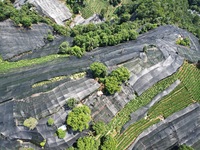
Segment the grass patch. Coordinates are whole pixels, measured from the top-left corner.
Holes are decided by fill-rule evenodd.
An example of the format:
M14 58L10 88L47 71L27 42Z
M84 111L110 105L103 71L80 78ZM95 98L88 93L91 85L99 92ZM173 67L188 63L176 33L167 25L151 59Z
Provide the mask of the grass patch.
M40 64L45 63L51 61L55 59L66 57L70 56L68 55L63 55L53 54L55 55L51 55L39 58L29 59L21 60L16 62L12 62L4 61L1 57L0 60L0 73L2 73L10 71L12 69L16 69L18 68L31 66Z
M76 73L69 76L59 76L51 78L48 80L43 81L39 82L36 83L32 85L32 88L34 88L49 84L63 80L67 78L74 79L72 80L77 80L85 77L86 76L86 72L79 72L81 73Z
M34 88L49 84L63 80L69 77L67 76L59 76L57 77L51 78L48 80L43 81L36 83L32 85L32 88Z
M126 148L136 139L138 135L144 131L146 129L156 123L159 122L159 116L163 116L165 118L171 115L176 112L181 110L185 108L191 104L197 101L200 101L200 80L198 80L200 77L200 70L196 68L193 64L190 64L186 62L184 62L183 66L180 68L178 72L171 76L159 82L154 86L145 92L139 97L135 98L143 101L141 103L147 103L144 101L149 101L153 95L154 91L158 91L155 89L166 87L166 82L170 81L170 85L173 80L175 79L180 79L182 83L178 86L177 86L175 90L170 93L170 95L165 96L162 100L154 105L148 112L148 117L146 120L142 119L133 124L124 132L120 135L118 134L117 133L116 138L118 142L118 149L121 150ZM137 102L133 102L136 100L132 100L129 105L129 102L125 107L119 114L123 112L123 116L122 118L118 115L113 119L111 123L115 121L116 119L120 125L125 123L123 121L128 119L123 119L123 117L130 115L130 111L124 111L130 107L132 102L132 108L134 112L136 110ZM149 92L153 90L153 93ZM141 104L140 108L141 106L144 104Z

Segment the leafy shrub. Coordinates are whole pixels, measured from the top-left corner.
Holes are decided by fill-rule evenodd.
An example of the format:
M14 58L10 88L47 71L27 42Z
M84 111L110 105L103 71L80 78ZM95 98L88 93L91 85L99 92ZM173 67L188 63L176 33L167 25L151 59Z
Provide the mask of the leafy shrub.
M59 53L65 54L69 52L68 51L69 47L70 47L68 42L66 41L64 42L62 42L59 47Z
M129 31L129 39L132 40L136 40L138 35L138 33L134 30L133 29Z
M63 129L59 129L56 131L58 138L63 139L66 135L66 131L62 130Z
M143 47L143 52L145 52L146 53L148 49L146 45Z
M121 20L119 21L123 22L126 22L130 20L131 15L127 13L126 13L121 16Z
M54 119L50 117L47 122L48 125L51 126L54 124Z
M85 129L88 129L90 120L91 120L91 116L90 115L91 111L88 106L83 105L83 106L73 108L73 109L69 114L66 122L67 124L67 125L71 126L74 131L78 130L81 131Z
M79 58L83 56L84 52L85 52L83 48L79 48L81 47L74 45L76 46L70 47L68 42L63 42L59 47L59 53L63 54L67 54L77 56Z
M105 89L108 94L114 94L116 92L120 92L121 90L121 85L120 87L121 83L122 82L119 82L117 78L114 76L109 76L107 77L106 77L104 81L105 83Z
M114 138L110 136L107 136L103 138L103 144L101 146L101 150L116 150L117 148L117 142L115 138L114 140Z
M24 27L30 27L32 24L31 18L30 18L26 16L22 17L22 18L20 22Z
M39 146L44 147L46 143L46 138L44 141L39 144L41 145Z
M74 47L70 47L68 50L67 54L73 55L78 57L78 58L82 57L85 51L83 50L85 49L83 49L78 46L72 46Z
M78 150L99 150L100 141L96 139L93 138L95 137L89 136L84 136L86 137L82 137L78 139L77 146Z
M157 24L148 23L144 25L141 30L140 33L144 33L148 31L157 27Z
M27 119L26 119L23 124L23 125L27 127L31 130L33 130L36 126L38 123L37 119L36 119L32 117L31 117Z
M51 42L53 41L55 37L50 33L48 33L47 38L48 41Z
M182 145L177 149L180 150L195 150L193 148L184 144Z
M74 98L69 98L71 99L67 100L66 105L67 103L67 106L71 109L75 107L77 103L77 100Z
M176 41L176 44L186 46L190 46L190 42L189 38L182 38L184 39L180 38Z
M98 78L102 77L105 77L107 73L107 68L103 63L97 62L95 62L90 65L90 69L92 72L94 77L100 77Z
M110 76L116 77L118 81L119 82L123 82L129 79L130 77L130 73L128 69L122 66L123 67L120 67L115 70L111 72Z
M109 3L115 7L116 6L120 3L121 3L121 0L109 0Z
M70 147L66 150L75 150L75 148L74 147Z
M52 26L54 30L55 32L56 30L56 33L66 36L68 35L68 29L62 26L55 23L52 25Z
M104 122L100 121L98 122L96 122L92 127L93 129L97 135L102 134L104 134L106 130L106 126Z

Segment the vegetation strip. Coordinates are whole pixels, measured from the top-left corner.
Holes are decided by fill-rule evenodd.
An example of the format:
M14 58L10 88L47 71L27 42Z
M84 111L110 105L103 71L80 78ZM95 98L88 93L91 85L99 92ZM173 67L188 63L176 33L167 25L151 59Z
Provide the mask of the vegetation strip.
M67 55L63 55L53 54L55 55L51 55L39 58L29 59L21 60L16 62L12 62L4 61L1 57L0 60L0 73L2 72L6 72L11 70L12 69L16 69L18 68L31 66L44 63L51 61L55 59L62 58L70 56L66 54Z

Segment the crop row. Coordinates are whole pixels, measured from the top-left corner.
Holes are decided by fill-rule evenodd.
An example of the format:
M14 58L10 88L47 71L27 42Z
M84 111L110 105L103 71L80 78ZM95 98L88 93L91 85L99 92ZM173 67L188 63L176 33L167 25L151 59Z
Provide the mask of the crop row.
M177 79L181 79L181 84L173 90L170 94L170 95L165 96L161 101L153 106L148 112L148 116L147 120L142 119L137 122L133 124L126 130L121 135L117 134L116 138L118 142L118 149L124 149L133 142L136 137L145 129L151 125L153 125L152 120L155 120L158 122L158 120L156 120L159 116L163 116L165 118L171 115L176 112L181 110L194 102L194 100L200 100L200 80L198 80L200 76L200 70L199 70L193 65L186 62L184 62L183 66L180 68L178 72L171 76L159 82L145 92L139 97L138 97L134 100L130 101L121 112L119 112L117 116L113 119L110 125L117 126L115 125L121 126L130 118L126 116L128 116L139 108L145 105L151 101L153 97L157 95L157 94L165 89Z
M138 136L140 134L146 129L154 124L158 123L159 121L159 119L150 120L140 119L142 120L138 121L140 123L136 123L132 125L131 125L127 131L128 132L126 132L119 137L121 138L118 138L119 143L117 148L118 150L122 150L126 148L132 143L133 139L136 139Z
M130 118L130 114L138 109L143 106L147 105L155 96L168 87L177 79L175 75L175 74L171 76L165 79L164 79L157 83L146 91L140 96L135 98L135 99L130 101L113 119L108 125L110 130L118 128L119 130Z
M178 111L184 108L193 103L192 99L186 88L181 85L175 90L178 91L171 94L166 97L160 102L156 104L149 110L148 115L149 119L154 118L160 115L161 115L165 118Z

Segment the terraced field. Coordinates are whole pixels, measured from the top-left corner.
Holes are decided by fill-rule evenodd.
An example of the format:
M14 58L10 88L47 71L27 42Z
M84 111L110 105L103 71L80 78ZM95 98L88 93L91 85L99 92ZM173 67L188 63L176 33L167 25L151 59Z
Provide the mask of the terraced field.
M138 97L134 100L129 103L118 115L122 113L123 119L117 116L116 115L115 119L118 119L119 125L123 124L128 119L124 116L128 116L130 114L130 110L134 111L139 107L143 106L143 104L148 102L152 99L153 95L159 91L163 91L161 90L168 86L167 85L166 83L170 83L174 81L175 79L179 79L181 80L181 84L171 93L165 97L158 103L153 106L149 111L146 119L142 119L137 122L133 124L126 130L121 134L118 134L115 136L118 142L118 148L119 150L126 149L137 137L141 132L157 122L161 119L163 119L197 101L200 101L200 80L198 80L200 77L200 70L193 65L186 62L185 61L182 67L181 67L177 73L168 78L161 81L147 91L142 94L142 96Z
M87 0L86 2L86 6L81 9L82 16L85 18L89 18L91 16L95 13L98 13L99 14L101 10L101 9L105 8L104 9L108 10L108 9L110 6L108 1L102 0Z
M131 101L117 114L109 124L110 129L113 129L120 128L130 119L129 116L131 113L135 111L141 107L146 105L159 93L168 87L174 82L177 80L176 76L175 74L171 76L163 80L162 80L150 88L140 96L135 98L135 99Z
M106 10L105 18L106 16L106 18L110 18L118 6L114 7L111 5L110 5L108 0L86 0L86 6L81 9L82 16L85 18L89 18L91 16L95 13L99 14L103 8ZM129 4L133 2L130 0L122 0L122 4Z

